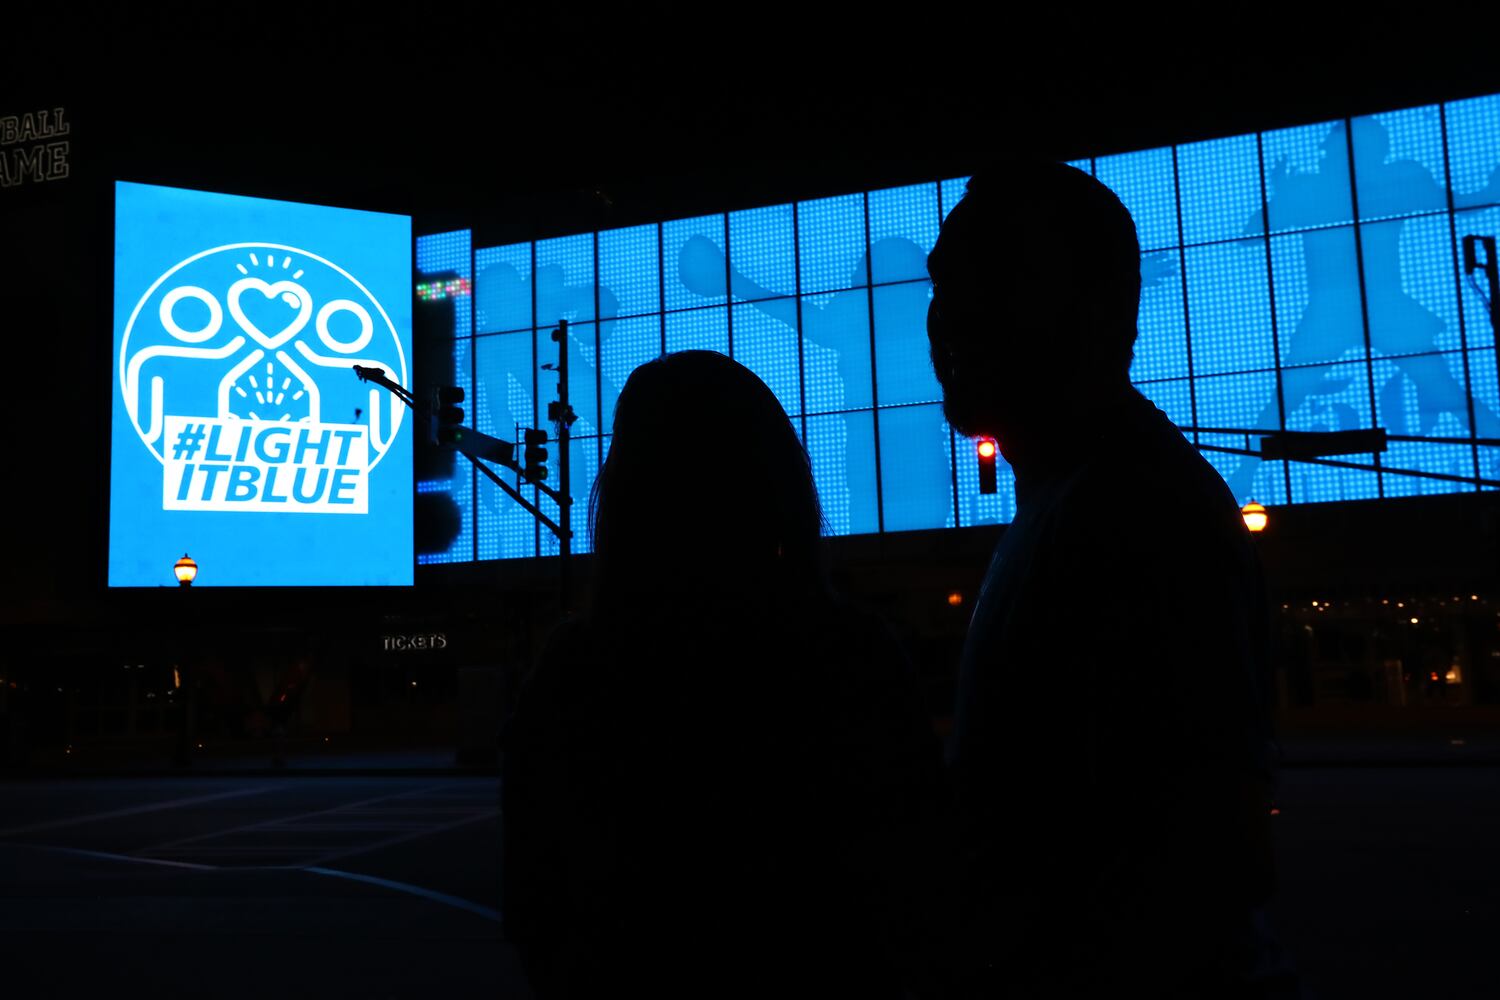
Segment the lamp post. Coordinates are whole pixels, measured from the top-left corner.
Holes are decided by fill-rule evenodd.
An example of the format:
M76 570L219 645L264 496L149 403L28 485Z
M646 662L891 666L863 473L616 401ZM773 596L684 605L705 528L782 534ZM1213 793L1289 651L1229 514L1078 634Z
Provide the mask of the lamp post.
M178 742L174 756L174 764L185 767L191 765L192 732L194 720L194 678L184 658L179 655L179 663L173 670L174 688L181 696ZM181 590L189 590L198 572L198 564L186 553L175 563L173 569ZM180 616L179 629L186 628L188 617L185 613ZM185 644L179 631L177 643L180 652Z
M190 587L198 572L198 564L185 552L182 558L175 563L173 568L180 587L186 588Z
M1257 535L1265 530L1268 524L1268 512L1266 508L1252 499L1240 509L1246 527L1253 535Z

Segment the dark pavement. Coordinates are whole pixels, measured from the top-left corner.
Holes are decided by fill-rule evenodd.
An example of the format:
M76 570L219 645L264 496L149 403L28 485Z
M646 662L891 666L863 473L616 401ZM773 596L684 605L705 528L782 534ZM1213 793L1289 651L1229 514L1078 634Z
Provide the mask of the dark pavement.
M500 940L498 920L499 846L498 781L493 777L285 776L32 779L0 782L0 975L7 997L66 997L117 994L244 997L528 997L513 954ZM1463 765L1296 766L1285 769L1276 816L1281 882L1272 920L1318 999L1500 997L1494 950L1500 914L1500 768L1471 759Z
M16 782L0 785L0 937L6 944L0 968L9 996L72 997L116 993L158 996L286 997L528 996L512 953L499 938L499 786L494 778L297 778L282 780L254 778L141 778Z

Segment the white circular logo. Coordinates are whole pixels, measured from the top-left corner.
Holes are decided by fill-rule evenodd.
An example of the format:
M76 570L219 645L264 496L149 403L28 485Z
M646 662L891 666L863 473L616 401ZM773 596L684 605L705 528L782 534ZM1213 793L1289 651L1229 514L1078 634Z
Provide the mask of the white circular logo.
M397 331L383 306L357 278L330 260L296 247L267 243L236 243L203 250L168 269L142 295L125 326L119 357L119 380L125 408L140 438L160 462L167 463L166 421L171 418L337 427L362 426L367 434L366 470L376 467L399 431L407 407L384 390L356 380L352 366L378 368L400 386L408 383L407 364Z

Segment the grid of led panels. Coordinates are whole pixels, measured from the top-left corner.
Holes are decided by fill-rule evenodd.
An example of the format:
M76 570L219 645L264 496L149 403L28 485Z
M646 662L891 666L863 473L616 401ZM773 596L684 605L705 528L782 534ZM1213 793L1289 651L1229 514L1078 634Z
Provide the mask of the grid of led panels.
M1500 235L1500 95L1073 162L1113 189L1134 215L1141 244L1143 286L1133 382L1179 425L1254 430L1343 430L1379 426L1394 434L1442 437L1442 443L1395 443L1379 459L1378 473L1205 452L1240 499L1285 504L1475 490L1480 478L1500 478L1500 451L1477 442L1500 437L1500 391L1487 305L1461 268L1464 235ZM925 318L930 292L924 263L944 216L963 195L965 178L470 251L467 231L425 237L418 243L418 268L473 276L473 302L455 310L456 367L471 379L476 428L506 438L543 417L556 389L557 346L547 336L560 318L569 320L570 397L578 416L572 453L580 552L590 547L581 511L608 447L614 401L631 369L664 352L696 348L724 352L756 372L777 395L804 439L832 535L1008 522L1016 511L1012 479L1002 471L998 494L980 495L974 447L947 426L927 354ZM555 540L501 492L461 467L453 480L418 484L452 493L466 520L450 551L422 561L507 558L556 552ZM1249 434L1199 433L1198 444L1254 448ZM1402 476L1396 469L1436 472L1471 480L1456 482Z

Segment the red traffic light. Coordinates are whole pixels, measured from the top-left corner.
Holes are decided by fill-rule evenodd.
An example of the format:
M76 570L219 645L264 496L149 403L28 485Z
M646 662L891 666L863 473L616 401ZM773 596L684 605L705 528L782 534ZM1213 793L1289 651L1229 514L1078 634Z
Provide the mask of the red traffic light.
M979 493L984 494L993 494L997 492L996 456L998 450L996 441L992 438L982 437L976 440L979 471Z

